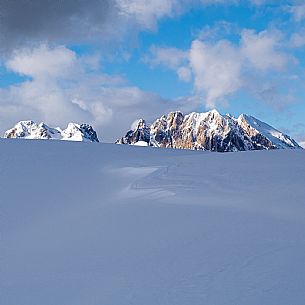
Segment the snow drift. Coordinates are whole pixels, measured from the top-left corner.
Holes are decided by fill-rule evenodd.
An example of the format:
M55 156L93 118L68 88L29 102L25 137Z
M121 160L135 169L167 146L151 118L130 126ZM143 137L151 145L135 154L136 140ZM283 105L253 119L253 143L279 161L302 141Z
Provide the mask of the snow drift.
M1 305L97 305L138 304L187 305L234 305L238 304L257 305L304 305L305 265L304 261L305 241L305 152L301 150L258 151L222 154L184 150L169 150L106 144L95 145L62 141L29 141L0 139L0 178L1 194L0 207L1 223L0 285Z

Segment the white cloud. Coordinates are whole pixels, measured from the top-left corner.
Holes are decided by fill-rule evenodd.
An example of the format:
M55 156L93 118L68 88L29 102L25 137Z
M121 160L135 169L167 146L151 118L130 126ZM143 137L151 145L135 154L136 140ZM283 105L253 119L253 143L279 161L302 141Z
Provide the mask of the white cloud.
M250 0L251 3L257 6L265 5L266 4L272 1L268 0Z
M227 98L235 93L240 89L246 89L252 92L261 92L260 96L264 96L267 102L274 104L274 108L279 108L286 104L291 104L292 100L291 95L286 95L278 94L279 90L264 90L261 86L265 83L254 80L259 79L263 80L275 71L284 70L290 60L294 60L292 56L288 56L284 50L283 37L281 32L274 30L267 30L259 32L246 29L240 32L240 40L237 44L224 39L215 41L214 34L210 39L200 31L199 36L200 38L193 41L189 50L185 51L174 48L159 48L155 46L151 49L148 62L152 65L163 65L176 72L180 80L185 81L194 80L194 93L202 98L207 108L213 108L219 104L226 105ZM208 31L213 30L208 27ZM256 88L253 87L255 83Z
M26 49L17 51L14 56L6 63L7 68L12 71L22 75L30 76L35 78L48 77L57 77L62 76L67 73L69 74L71 70L75 64L76 60L76 54L63 46L59 46L53 49L49 49L46 45L41 45L41 46L32 50Z
M205 26L199 31L196 38L204 41L216 41L221 39L225 39L225 37L239 34L240 30L238 25L234 23L222 20L214 23L213 26L207 25Z
M48 43L41 45L41 41L51 42L52 45L87 41L104 44L105 40L123 40L127 37L142 30L154 30L161 18L177 16L183 11L199 5L229 5L241 2L237 0L113 0L83 0L77 1L67 0L59 7L57 1L27 1L27 5L8 1L2 8L7 11L6 18L0 20L0 40L5 39L7 48L12 51L17 46L27 44L39 46L17 50L6 63L7 68L16 73L30 77L22 83L0 90L0 113L1 117L0 128L7 128L17 120L28 118L45 121L51 124L60 125L72 120L88 122L100 128L110 125L111 120L113 128L107 128L101 133L109 140L119 131L127 129L131 121L141 116L149 118L179 107L186 108L198 105L198 96L205 98L207 107L212 107L225 101L227 97L246 86L249 74L257 75L283 69L289 59L281 49L281 35L275 31L265 31L258 33L252 30L242 31L240 43L233 43L226 40L215 40L203 35L192 43L189 50L180 50L176 48L153 47L150 54L146 59L151 66L161 65L173 70L182 81L194 81L194 89L195 99L189 99L188 104L182 105L182 100L170 103L151 93L145 92L136 87L127 85L122 77L109 75L99 72L99 56L81 57L64 46L49 47ZM303 19L302 5L292 7L292 12L297 22ZM273 2L266 0L248 0L255 5ZM302 37L295 36L293 41L296 46L303 44ZM220 32L230 30L231 24L222 23ZM41 14L33 13L42 8Z
M44 42L58 44L71 44L92 43L106 47L111 42L123 41L125 45L131 41L130 37L136 37L137 33L144 30L155 30L160 19L167 17L174 17L188 10L202 6L219 5L239 5L242 0L119 0L52 0L33 0L29 1L1 1L0 16L0 51L10 53L12 49L28 46L38 45ZM302 6L295 6L292 10L297 19L303 18ZM247 0L252 4L259 5L277 0Z
M213 45L197 40L195 40L192 44L190 51L190 65L194 74L196 91L200 94L205 93L206 97L206 106L209 108L213 108L218 103L223 101L224 97L237 91L241 87L242 83L240 74L241 64L238 50L229 42L224 40L220 41Z
M177 76L178 74L179 79L185 82L190 82L192 78L192 72L190 68L186 66L181 66L183 67L179 67L177 71Z
M188 52L186 52L177 48L172 48L160 47L152 46L150 49L150 54L144 58L144 61L152 66L162 65L171 69L176 69L180 66L186 61L188 60Z
M166 16L172 16L178 9L179 5L179 1L175 0L156 0L152 1L148 0L116 0L121 14L132 20L136 20L138 23L146 28L155 28L158 20L159 19Z
M290 7L289 11L290 9L291 14L292 14L295 21L298 22L302 21L305 17L305 4L301 4L299 5L295 5L291 7Z
M151 46L150 50L148 55L144 57L143 61L148 64L152 67L159 66L163 66L169 69L176 71L177 75L178 75L179 79L185 82L189 82L192 78L192 74L191 70L188 66L189 56L189 51L184 51L177 48L173 48L161 47Z
M143 91L136 87L126 85L120 76L110 76L94 70L97 64L95 59L79 57L72 51L62 46L52 48L46 45L31 49L24 49L14 53L12 57L6 64L8 68L17 73L30 77L31 78L18 85L13 85L4 89L0 89L0 114L1 118L0 127L3 131L19 120L30 119L64 127L69 121L84 122L91 124L98 130L104 140L111 141L122 135L122 131L127 130L133 120L140 116L150 119L175 107L174 103L170 103L154 94Z
M293 48L300 48L304 46L305 44L305 32L303 28L300 32L294 33L292 35L290 41L290 46Z
M143 30L155 30L160 18L175 16L193 5L197 0L156 0L152 1L148 0L80 0L76 1L72 0L33 0L31 1L2 1L0 9L0 51L8 54L16 48L18 49L23 46L29 46L38 45L44 42L58 44L70 44L93 43L98 45L102 44L103 48L111 43L118 41L128 43L133 35Z
M283 68L286 64L288 60L287 55L279 50L281 38L280 32L276 31L267 31L267 30L257 33L253 30L243 30L241 36L241 51L245 59L249 61L249 64L253 67L262 71L273 69L279 69Z
M185 10L189 9L197 5L205 5L205 6L218 4L227 5L238 4L240 0L153 0L155 1L147 0L116 0L121 15L127 16L131 20L136 20L136 22L146 28L151 29L155 28L158 20L164 17L172 17L180 13Z

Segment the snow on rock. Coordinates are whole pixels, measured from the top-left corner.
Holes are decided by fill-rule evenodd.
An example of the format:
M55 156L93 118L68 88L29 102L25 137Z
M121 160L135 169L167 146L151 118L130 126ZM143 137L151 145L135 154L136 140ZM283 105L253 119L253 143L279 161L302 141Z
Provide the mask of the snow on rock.
M38 139L59 139L61 136L61 132L60 130L55 128L51 128L45 124L43 123L37 124L30 120L26 120L28 121L21 121L17 123L14 127L6 131L4 135L5 138L17 138Z
M97 135L91 125L83 124L69 123L67 128L63 130L59 128L52 128L47 125L43 123L38 124L30 120L26 121L21 121L17 123L14 127L6 131L3 138L12 138L35 139L48 139L61 140L80 141L95 142L99 142Z
M61 132L63 137L62 140L80 141L99 142L96 132L94 130L91 125L85 124L81 124L81 125L73 123L69 123L67 128Z
M305 141L301 142L299 142L299 145L303 148L305 149Z
M259 145L260 140L258 139L264 137L266 142L266 146L269 146L271 148L299 148L299 146L296 141L295 141L288 136L277 130L271 126L253 117L248 115L243 114L238 117L238 123L252 140L257 142L257 145Z
M252 150L278 149L289 148L301 148L293 139L254 117L246 115L242 115L237 119L230 115L222 115L217 110L213 110L203 113L198 113L194 112L184 116L180 111L172 112L159 118L149 126L144 119L140 120L133 130L128 131L127 134L116 142L118 144L134 144L140 140L146 142L149 146L199 150L205 150L225 152Z
M149 143L150 139L150 130L145 120L141 119L139 120L132 125L134 125L134 129L127 133L127 137L120 139L122 140L117 141L117 144L134 144L140 141L140 142L144 142Z

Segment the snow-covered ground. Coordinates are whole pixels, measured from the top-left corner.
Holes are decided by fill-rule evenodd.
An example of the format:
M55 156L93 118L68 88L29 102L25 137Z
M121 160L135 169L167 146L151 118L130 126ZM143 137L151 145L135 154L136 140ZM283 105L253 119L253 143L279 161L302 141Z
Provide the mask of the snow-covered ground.
M225 154L116 145L1 139L0 144L0 304L7 305L251 305L305 305L305 150L291 150L242 152Z

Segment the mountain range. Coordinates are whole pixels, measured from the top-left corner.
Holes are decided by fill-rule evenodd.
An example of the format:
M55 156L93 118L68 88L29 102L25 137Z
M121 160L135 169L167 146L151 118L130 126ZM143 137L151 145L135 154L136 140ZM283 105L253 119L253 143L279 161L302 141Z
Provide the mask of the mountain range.
M302 148L292 138L269 125L259 120L252 116L243 114L236 118L228 114L222 116L216 109L211 111L200 113L195 112L185 115L179 111L172 112L157 119L150 125L143 119L138 120L135 125L135 128L127 132L125 136L115 142L118 144L125 144L147 146L182 149L205 150L224 152L255 150L284 149L291 149Z
M36 139L46 139L63 140L76 141L95 142L99 142L97 134L91 126L87 124L83 124L69 123L66 129L56 128L50 127L44 123L40 123L38 124L30 120L18 122L14 127L6 131L3 138L13 138Z
M145 119L140 119L133 123L134 127L126 133L126 135L116 141L115 144L122 144L180 149L203 150L222 152L228 152L254 150L287 149L297 149L301 148L297 142L287 135L250 115L243 114L236 118L230 114L222 115L216 109L211 111L199 113L195 112L185 115L179 111L175 111L162 116L154 121L150 125ZM31 120L17 122L15 126L5 132L4 138L45 139L78 141L93 142L99 142L97 134L93 127L87 124L83 124L69 123L66 129L56 128L50 127L44 123L38 124Z

